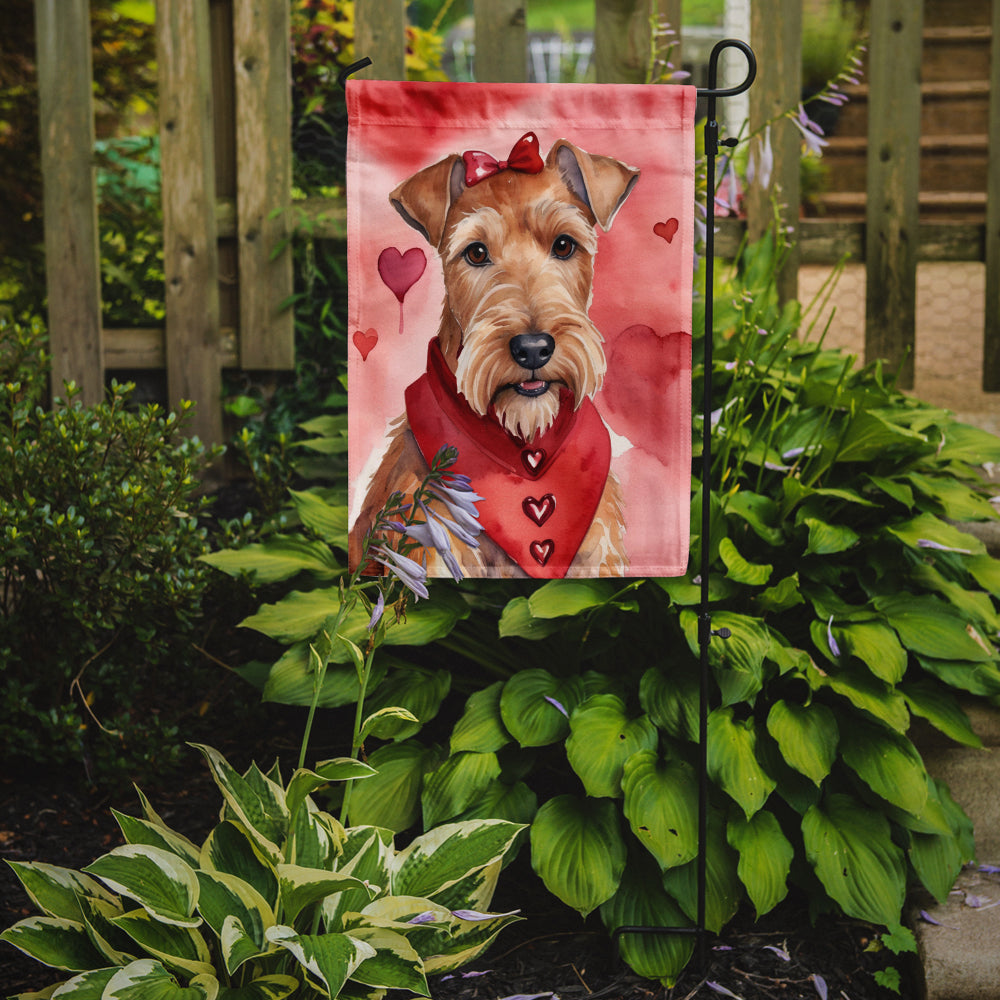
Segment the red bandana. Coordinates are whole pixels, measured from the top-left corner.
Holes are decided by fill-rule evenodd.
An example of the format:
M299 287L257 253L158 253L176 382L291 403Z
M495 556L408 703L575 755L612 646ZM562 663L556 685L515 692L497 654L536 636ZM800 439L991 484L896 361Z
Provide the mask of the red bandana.
M485 418L477 415L458 392L455 377L447 365L436 338L429 343L427 371L405 392L407 419L419 448L428 464L444 444L455 446L460 454L453 471L468 475L475 491L485 498L477 505L483 530L532 578L564 577L592 522L609 473L611 453L610 436L595 406L588 398L574 411L572 392L563 388L560 409L551 427L528 444L508 434L491 411Z

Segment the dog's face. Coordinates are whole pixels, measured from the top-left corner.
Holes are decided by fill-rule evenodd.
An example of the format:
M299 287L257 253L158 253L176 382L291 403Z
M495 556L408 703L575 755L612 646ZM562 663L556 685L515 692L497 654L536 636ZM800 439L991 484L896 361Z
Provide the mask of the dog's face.
M440 337L442 349L457 379L458 389L476 413L484 416L492 406L506 431L527 441L549 427L559 410L561 386L571 390L576 405L599 390L605 371L603 339L588 317L597 244L596 223L606 231L638 177L638 171L610 158L593 156L562 140L552 148L540 173L523 173L508 168L468 186L462 157L455 155L421 171L400 185L389 197L402 216L436 247L442 262L446 294Z

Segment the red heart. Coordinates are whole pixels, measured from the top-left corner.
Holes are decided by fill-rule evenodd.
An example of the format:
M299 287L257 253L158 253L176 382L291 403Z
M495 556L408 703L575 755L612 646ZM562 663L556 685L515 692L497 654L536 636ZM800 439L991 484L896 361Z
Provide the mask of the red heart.
M543 449L538 449L534 450L528 449L524 449L521 454L522 462L529 473L533 473L537 472L545 460L546 454Z
M426 257L423 250L415 247L402 254L396 247L388 247L381 252L378 259L378 271L383 281L401 303L406 293L423 273L426 265Z
M555 510L556 504L555 497L549 492L541 498L527 497L522 501L522 508L525 514L539 526L545 523Z
M548 539L541 541L535 540L530 543L529 548L530 554L540 565L544 566L552 555L555 547L553 539Z
M376 330L369 328L366 332L356 331L353 335L352 340L362 357L363 361L365 361L378 342L378 334Z
M666 222L656 223L653 228L654 234L666 240L667 243L671 243L673 238L677 232L679 227L679 222L677 218L669 218Z

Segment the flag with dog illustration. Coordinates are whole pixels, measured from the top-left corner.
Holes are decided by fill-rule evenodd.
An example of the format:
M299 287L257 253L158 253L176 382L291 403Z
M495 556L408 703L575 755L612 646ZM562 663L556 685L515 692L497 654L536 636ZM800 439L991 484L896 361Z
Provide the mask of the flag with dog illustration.
M432 575L508 577L671 576L687 572L691 492L691 328L694 225L694 87L671 86L408 83L351 80L347 86L350 119L348 159L349 331L349 495L352 566L361 561L366 532L406 529L424 544L410 555ZM445 453L453 463L426 488L429 472ZM403 501L389 517L385 504L398 490Z

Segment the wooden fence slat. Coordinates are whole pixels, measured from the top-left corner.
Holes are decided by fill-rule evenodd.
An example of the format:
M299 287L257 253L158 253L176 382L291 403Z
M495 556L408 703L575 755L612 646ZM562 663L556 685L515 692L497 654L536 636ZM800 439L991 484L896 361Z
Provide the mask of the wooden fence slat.
M527 40L525 6L524 0L474 0L475 78L477 82L524 82L527 78Z
M63 395L63 381L76 381L82 402L89 405L99 402L104 394L101 324L100 276L93 124L91 38L88 0L35 0L38 82L40 108L41 156L44 184L44 220L50 352L52 356L51 381L53 395Z
M236 88L237 225L238 229L240 306L239 317L240 364L243 369L293 369L295 362L293 312L282 305L294 291L288 207L291 201L292 160L289 127L291 113L290 4L271 0L246 0L233 5L233 60ZM284 248L275 256L275 249L284 243Z
M801 96L801 60L802 4L797 0L760 0L751 6L751 43L755 51L758 66L767 68L757 78L749 92L750 126L751 133L798 104ZM802 137L793 122L780 118L771 127L771 139L774 157L774 167L767 189L762 187L758 177L748 191L746 200L750 239L760 239L774 220L773 203L779 203L781 226L793 229L793 244L777 277L779 298L784 302L797 297L800 252L798 240L798 207L800 203L800 156ZM734 133L739 122L728 131Z
M919 180L923 3L906 0L872 0L870 14L868 155L867 160L866 262L867 266L865 360L885 359L893 371L900 370L899 387L912 389L915 369L916 278L919 208Z
M595 42L594 57L597 83L645 83L649 69L651 0L595 0Z
M992 0L992 37L990 55L991 78L990 85L986 229L985 257L986 265L985 314L983 363L983 390L990 392L1000 391L1000 0Z
M168 394L171 405L184 398L198 403L191 431L206 442L219 443L223 438L220 382L218 260L216 217L209 14L207 0L158 0L156 28L159 81L162 192L164 224L164 265L166 280L166 350Z
M372 60L373 65L355 74L359 78L386 80L406 80L405 57L405 33L406 25L405 0L381 0L377 3L367 0L355 3L355 56L358 60L366 56Z

